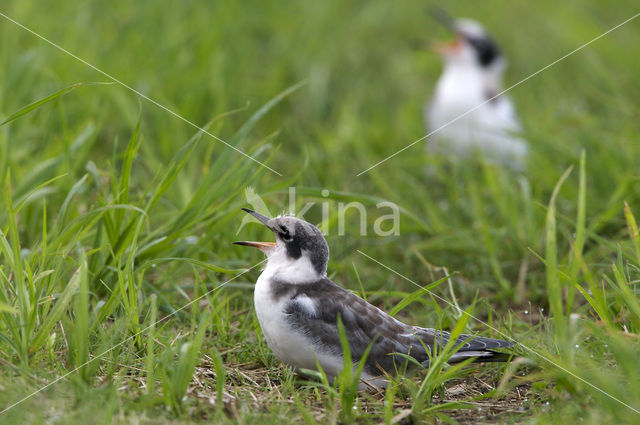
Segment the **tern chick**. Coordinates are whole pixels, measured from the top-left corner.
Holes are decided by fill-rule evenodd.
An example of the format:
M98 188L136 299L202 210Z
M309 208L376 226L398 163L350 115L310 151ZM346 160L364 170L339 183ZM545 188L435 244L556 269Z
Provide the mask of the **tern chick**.
M371 386L382 387L386 386L385 373L393 374L402 369L408 354L427 368L435 344L443 348L450 336L448 332L405 324L354 294L333 283L326 274L329 257L329 247L321 231L313 225L298 218L285 216L272 219L248 209L242 208L275 233L276 242L235 242L235 244L259 248L268 258L266 266L256 282L254 297L255 310L267 344L280 360L299 369L317 369L317 362L330 379L335 378L343 368L342 346L339 338L338 317L342 321L353 361L358 363L371 343L372 347L366 358L360 388ZM472 357L480 361L504 361L510 358L508 354L493 351L493 349L512 347L511 343L503 340L461 335L455 343L463 346L447 360L452 364Z

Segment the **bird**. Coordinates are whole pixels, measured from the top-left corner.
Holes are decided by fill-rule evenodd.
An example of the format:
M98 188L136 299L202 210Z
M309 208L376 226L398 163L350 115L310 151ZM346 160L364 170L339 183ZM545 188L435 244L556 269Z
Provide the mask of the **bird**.
M480 23L470 19L453 19L441 11L435 14L439 21L445 24L457 36L452 43L435 43L432 48L441 56L443 63L443 70L436 84L432 98L424 106L424 117L428 129L434 140L427 142L427 150L432 153L457 158L468 158L480 152L488 162L504 166L519 172L524 170L529 147L527 142L522 136L522 128L513 104L509 98L501 93L503 74L506 67L506 61L497 44Z
M246 208L242 208L275 234L275 242L238 241L233 244L259 248L267 257L267 263L256 282L254 292L254 307L263 334L268 346L280 360L298 370L317 370L318 363L331 382L342 372L344 362L338 320L341 320L353 362L358 362L364 357L364 366L360 376L359 389L384 388L388 382L387 374L395 375L404 368L407 354L427 368L435 347L442 348L450 338L450 332L406 324L331 281L327 276L329 246L322 232L315 226L301 219L291 216L268 217ZM512 342L497 339L460 335L456 341L461 347L448 359L449 364L472 358L480 362L508 361L510 354L493 350L512 347ZM366 358L365 353L370 344L370 350Z

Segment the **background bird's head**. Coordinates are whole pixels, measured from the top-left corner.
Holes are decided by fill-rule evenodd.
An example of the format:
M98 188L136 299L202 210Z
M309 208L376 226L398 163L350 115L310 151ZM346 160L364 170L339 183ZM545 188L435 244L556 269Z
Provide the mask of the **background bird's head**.
M440 18L439 20L445 24L457 36L451 43L438 43L434 44L434 48L441 56L447 65L452 65L472 67L478 67L484 70L502 70L504 66L504 60L498 47L494 40L487 34L483 26L477 22L470 19L458 19Z
M248 209L242 209L250 214L274 233L276 242L260 242L242 241L233 243L240 245L257 247L268 256L268 265L284 269L289 269L293 272L292 276L296 274L311 278L325 276L329 255L329 247L321 231L315 226L303 220L290 216L270 218Z

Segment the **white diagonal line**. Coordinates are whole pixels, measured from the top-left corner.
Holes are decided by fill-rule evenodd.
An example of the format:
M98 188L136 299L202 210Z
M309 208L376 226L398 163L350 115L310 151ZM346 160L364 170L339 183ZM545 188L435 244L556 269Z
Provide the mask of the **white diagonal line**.
M94 65L81 58L52 41L1 12L0 15L4 18L59 50L70 56L111 80L127 89L188 124L218 141L240 154L280 176L282 176L282 174L229 143L174 111L161 104L155 100L137 90Z
M456 305L435 293L429 290L393 269L361 251L357 249L357 252L378 264L396 275L418 287L424 290L433 296L453 307L463 314L481 323L506 339L534 354L555 366L596 390L625 406L633 411L637 414L640 414L640 410L637 409L626 403L600 388L555 362L546 356L523 344L510 336L490 325L484 321L471 314L466 312Z
M12 404L0 411L0 415L1 415L30 398L74 373L83 367L102 357L114 349L122 345L148 330L157 324L162 322L208 295L221 288L230 282L252 270L268 260L264 259L250 268L243 271L220 285L192 300L186 304L134 334L87 361L61 376Z
M624 21L578 47L547 65L537 71L486 100L432 131L390 155L361 172L357 174L358 177L401 153L427 138L459 120L486 104L541 73L572 55L583 49L603 37L626 24L639 16L640 12Z

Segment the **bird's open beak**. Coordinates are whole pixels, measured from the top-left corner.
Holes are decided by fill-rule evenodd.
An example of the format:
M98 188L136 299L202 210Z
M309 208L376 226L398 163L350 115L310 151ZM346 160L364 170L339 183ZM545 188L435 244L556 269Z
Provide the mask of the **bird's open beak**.
M277 244L274 242L269 242L247 241L235 241L237 242L233 242L233 244L245 246L255 247L261 249L265 248L269 248L274 246Z
M450 30L456 33L455 24L455 19L450 15L443 9L436 6L432 6L430 12L434 19L441 24Z
M262 250L270 248L275 246L277 244L274 242L268 242L246 241L236 241L238 242L233 242L233 244L245 246L255 247ZM241 209L253 216L268 228L273 231L272 227L268 224L271 219L265 216L247 208L243 208Z
M458 31L456 27L454 18L449 15L443 8L433 7L430 14L434 17L434 19L456 35L456 38L450 42L431 42L429 46L431 50L443 56L454 54L462 48L464 40L463 36Z
M459 36L452 41L448 42L431 42L429 45L429 49L434 52L442 56L452 55L460 51L463 46L463 38Z

